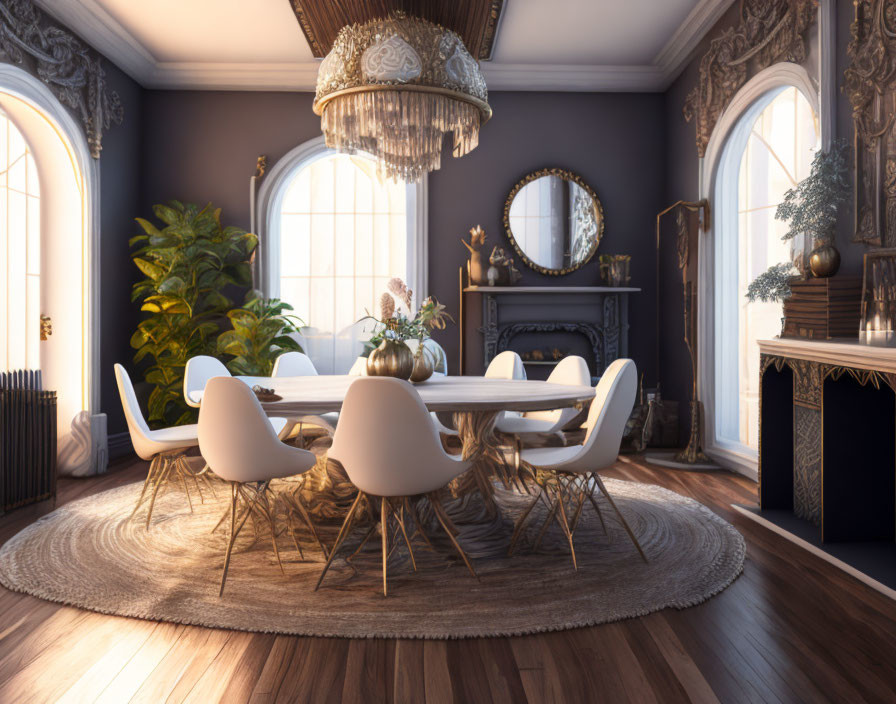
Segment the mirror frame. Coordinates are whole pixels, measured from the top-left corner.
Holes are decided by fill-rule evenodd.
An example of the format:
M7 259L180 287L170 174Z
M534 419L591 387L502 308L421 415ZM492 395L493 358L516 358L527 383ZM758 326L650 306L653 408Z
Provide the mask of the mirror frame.
M581 268L589 262L594 256L604 235L605 226L603 206L595 191L577 174L567 169L556 168L545 168L529 173L513 186L505 202L503 213L503 221L506 234L512 246L523 262L530 268L547 275L558 276L568 274ZM524 253L513 235L510 225L510 210L511 204L518 193L525 186L539 178L552 175L574 183L584 190L592 199L599 221L599 227L596 241L591 251L586 259L574 266L561 269L550 269L534 262Z

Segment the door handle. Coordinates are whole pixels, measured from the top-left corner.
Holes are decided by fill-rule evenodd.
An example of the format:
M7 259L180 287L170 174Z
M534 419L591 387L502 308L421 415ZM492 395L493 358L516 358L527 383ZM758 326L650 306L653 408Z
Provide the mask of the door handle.
M42 314L40 317L40 341L46 341L51 334L52 336L52 321L50 317L46 315Z

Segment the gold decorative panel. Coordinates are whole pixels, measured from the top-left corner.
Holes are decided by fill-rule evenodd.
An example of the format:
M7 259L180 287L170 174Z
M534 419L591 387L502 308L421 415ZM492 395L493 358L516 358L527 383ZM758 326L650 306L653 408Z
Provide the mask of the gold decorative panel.
M685 120L696 122L696 136L698 155L703 157L715 124L736 93L751 77L772 64L783 61L802 63L807 57L806 38L807 30L815 22L818 0L743 0L740 7L741 19L737 26L729 28L711 42L710 47L701 59L698 85L688 95L684 108Z
M896 0L855 0L855 14L848 51L850 64L846 71L844 88L852 104L855 129L855 162L856 172L854 241L873 245L896 246L896 135L893 128L896 111Z

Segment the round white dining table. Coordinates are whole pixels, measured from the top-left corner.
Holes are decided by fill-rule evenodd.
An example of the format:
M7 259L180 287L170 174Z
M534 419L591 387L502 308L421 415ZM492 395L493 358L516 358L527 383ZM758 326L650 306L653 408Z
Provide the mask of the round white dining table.
M594 389L587 386L570 386L532 380L511 380L469 376L436 376L414 386L429 411L452 413L462 448L462 457L472 462L471 470L454 482L451 491L458 497L478 490L489 512L495 513L493 476L499 478L506 486L516 482L504 460L504 455L494 432L494 422L502 411L536 411L581 405L594 398ZM246 384L272 390L281 399L261 403L269 416L293 417L339 411L349 387L359 377L344 375L321 375L296 377L240 377ZM317 500L327 500L318 494Z

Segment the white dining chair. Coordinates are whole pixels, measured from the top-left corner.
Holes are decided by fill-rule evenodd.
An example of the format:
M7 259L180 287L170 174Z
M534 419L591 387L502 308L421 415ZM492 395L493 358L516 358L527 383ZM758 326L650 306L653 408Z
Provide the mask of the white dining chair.
M541 490L518 520L511 541L509 552L511 554L528 516L538 501L547 499L550 509L536 541L536 547L547 525L553 520L557 520L569 543L573 564L577 568L573 537L585 500L589 500L603 524L603 518L594 493L598 488L617 515L627 534L646 563L647 559L641 546L597 472L614 464L618 456L625 427L633 409L637 390L637 373L635 363L629 359L618 359L607 368L595 389L595 396L589 410L586 435L582 445L526 449L521 452L522 462L536 470L550 473L552 481L539 480ZM568 516L567 504L572 511L572 515Z
M244 377L233 377L224 364L214 357L201 355L190 358L186 364L184 378L184 397L187 404L200 409L204 391L209 380L217 377L236 378L249 387ZM281 439L289 435L293 427L288 418L276 417L269 417L269 422Z
M295 351L291 351L281 354L276 358L272 372L272 378L312 376L318 376L318 373L311 359L306 354ZM305 442L304 433L306 426L316 427L324 431L327 436L332 437L338 420L338 413L334 412L316 414L308 414L288 419L288 427L284 432L288 437L296 428L298 437L297 442L303 446Z
M275 360L271 376L276 377L317 376L318 373L311 359L305 353L294 351L289 351L279 355Z
M367 357L358 357L349 370L348 375L353 376L367 376ZM439 419L435 413L431 413L430 417L436 429L441 435L448 436L457 436L458 432L454 429L446 425Z
M303 474L316 465L316 456L312 453L281 442L252 390L241 381L227 377L212 377L206 384L199 413L198 438L200 451L217 477L230 484L231 492L230 528L219 595L223 594L234 544L250 514L264 518L270 527L272 548L283 573L277 542L277 527L268 489L272 480ZM317 533L306 511L302 516L315 539ZM298 541L295 531L289 526L298 549Z
M367 376L367 357L359 356L352 365L348 372L348 376Z
M191 357L187 362L184 374L184 397L187 404L195 408L199 408L202 395L208 381L215 377L231 377L231 373L221 361L213 357L205 355Z
M184 459L185 452L198 444L198 429L196 424L183 425L154 430L150 429L142 413L129 375L121 364L115 364L114 369L118 388L130 436L135 452L141 459L150 461L149 470L140 495L130 518L135 516L146 499L148 503L145 525L149 530L155 502L161 488L179 479L192 512L192 500L187 480L193 481L201 499L202 495L197 476Z
M426 338L423 342L423 348L433 362L433 369L435 374L447 375L448 371L447 366L447 355L443 347L437 342L431 338ZM412 353L416 353L419 342L415 339L409 339L406 343Z
M526 412L520 415L506 413L495 422L495 430L499 433L511 436L513 440L516 466L518 467L523 440L551 435L563 430L581 411L575 406L550 410ZM591 378L587 363L582 357L571 355L563 359L556 365L547 379L547 383L576 386L590 386Z
M379 511L382 552L383 592L388 595L387 562L390 551L390 520L397 522L416 571L416 563L405 521L405 511L409 513L423 539L429 543L413 502L419 497L426 496L436 518L471 573L476 576L470 561L455 537L457 531L442 504L439 492L450 482L469 468L471 463L444 451L425 405L409 382L387 377L367 377L355 380L347 391L333 442L327 457L339 463L359 492L344 521L315 589L319 587L335 556L350 533L361 501L366 499L368 505ZM375 524L368 532L361 545L375 530Z
M495 356L489 364L484 375L487 378L518 380L525 380L527 377L524 365L519 355L515 352L510 350L506 350Z

